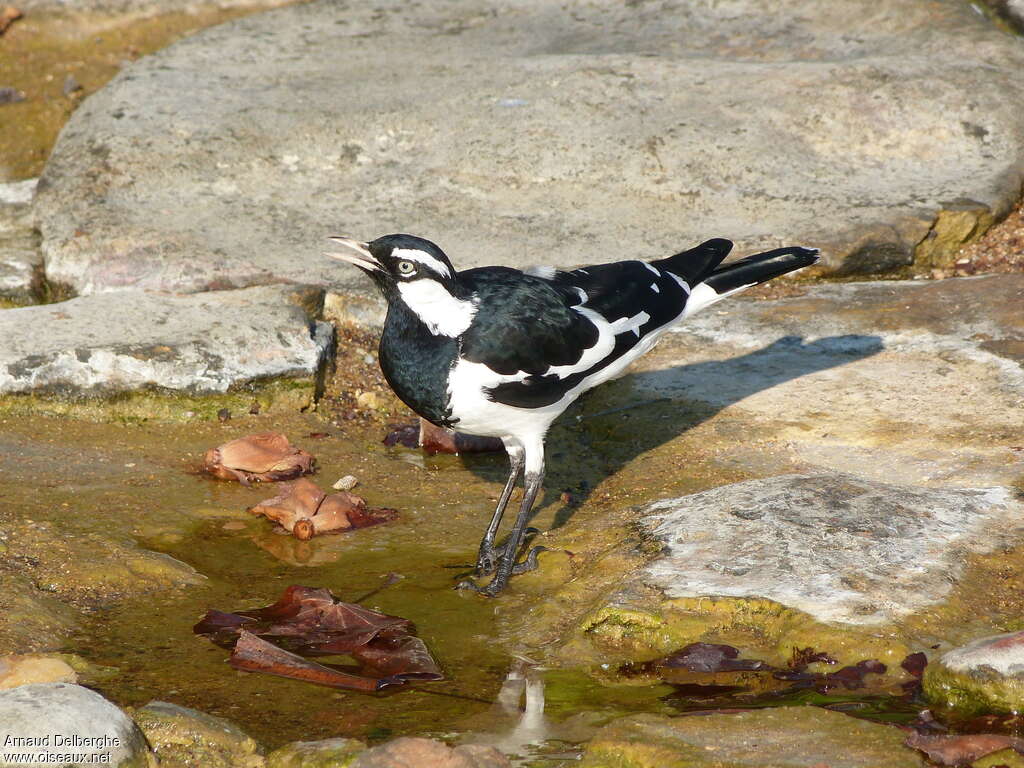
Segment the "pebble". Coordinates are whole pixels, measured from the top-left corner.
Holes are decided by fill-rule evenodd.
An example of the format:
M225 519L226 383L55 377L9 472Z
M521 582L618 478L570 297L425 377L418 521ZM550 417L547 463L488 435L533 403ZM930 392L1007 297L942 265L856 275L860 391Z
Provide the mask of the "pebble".
M336 490L348 491L357 486L359 481L354 475L346 475L337 480L331 487Z

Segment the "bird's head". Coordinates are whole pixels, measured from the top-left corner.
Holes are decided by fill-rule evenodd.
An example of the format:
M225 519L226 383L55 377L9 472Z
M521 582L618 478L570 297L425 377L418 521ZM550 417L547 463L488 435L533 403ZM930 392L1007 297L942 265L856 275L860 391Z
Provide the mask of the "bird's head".
M455 271L444 252L432 241L406 234L394 234L381 237L369 242L361 242L351 238L338 236L329 238L345 250L326 254L332 257L353 264L368 274L387 296L400 285L423 280L432 280L448 287L455 280Z
M385 235L370 242L362 242L346 237L333 237L329 239L345 248L340 252L332 252L327 255L355 265L371 277L391 306L399 302L405 305L434 333L455 336L465 330L476 311L476 304L460 283L455 270L444 252L435 244L426 239L404 234Z

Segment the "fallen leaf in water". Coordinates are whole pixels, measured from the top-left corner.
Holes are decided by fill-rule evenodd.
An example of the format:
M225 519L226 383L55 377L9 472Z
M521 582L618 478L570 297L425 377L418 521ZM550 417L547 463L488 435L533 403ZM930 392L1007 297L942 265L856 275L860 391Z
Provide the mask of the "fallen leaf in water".
M748 671L766 669L765 663L757 660L743 660L738 658L739 650L729 645L702 643L690 644L670 655L656 662L654 666L673 668L681 668L694 672L708 673L734 671Z
M451 431L435 425L426 420L421 418L419 422L419 446L429 454L445 453L450 454L457 454L504 451L504 445L499 438L472 435Z
M400 444L408 448L417 448L419 444L419 426L415 423L407 424L392 424L388 425L389 431L383 440L384 445L388 447L392 447Z
M821 663L829 665L833 665L837 663L835 659L825 652L818 652L810 647L799 649L794 647L787 667L795 671L802 672L812 663Z
M1011 748L1024 755L1024 738L995 734L948 735L923 734L913 731L906 738L906 745L927 754L928 759L942 766L965 766L987 755L1004 749Z
M420 447L430 455L440 453L457 454L504 451L504 446L499 438L477 436L448 430L437 426L421 418L418 423L398 424L389 425L389 431L382 442L389 447L400 444L409 448Z
M368 508L364 499L348 492L326 494L310 479L302 478L294 482L283 484L278 495L249 508L251 514L264 516L280 525L301 540L307 540L316 535L372 526L395 519L398 513L394 509L380 508Z
M211 609L193 629L196 634L204 635L220 646L233 648L230 663L238 668L354 690L373 691L389 685L399 685L411 680L441 680L443 675L422 640L415 636L413 624L405 618L386 615L355 604L339 601L326 589L292 585L275 604L260 609L227 613ZM332 665L315 664L299 656L349 654L359 663L361 675L354 675Z
M921 678L928 663L926 655L922 652L917 652L908 655L901 663L901 667L910 674L917 678Z
M307 660L298 655L285 650L245 630L241 630L229 662L233 667L247 671L264 673L332 687L371 692L379 690L389 685L403 684L401 680L387 679L374 679L345 672L330 665L321 664Z
M2 35L13 22L23 17L23 13L17 8L8 5L0 9L0 35Z
M305 451L291 446L287 438L281 433L260 433L236 439L207 451L204 458L204 468L216 477L229 480L236 479L245 486L255 482L289 480L314 471L315 458Z

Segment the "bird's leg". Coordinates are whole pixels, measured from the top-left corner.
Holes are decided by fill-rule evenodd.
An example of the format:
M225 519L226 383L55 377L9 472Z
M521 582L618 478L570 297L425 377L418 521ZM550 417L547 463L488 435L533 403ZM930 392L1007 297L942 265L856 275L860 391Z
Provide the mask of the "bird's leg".
M476 576L482 576L493 572L497 561L500 556L494 549L494 540L504 512L511 495L524 464L524 453L522 445L517 441L509 440L503 440L510 460L510 474L503 490L488 528L480 544L478 558L475 570Z
M477 590L483 594L493 597L505 587L516 566L515 556L520 546L533 505L543 482L544 466L542 440L538 440L532 445L524 446L525 462L524 497L504 551L504 556L500 558L494 578L487 586ZM536 548L522 565L528 566L523 570L532 570L531 565L536 566Z

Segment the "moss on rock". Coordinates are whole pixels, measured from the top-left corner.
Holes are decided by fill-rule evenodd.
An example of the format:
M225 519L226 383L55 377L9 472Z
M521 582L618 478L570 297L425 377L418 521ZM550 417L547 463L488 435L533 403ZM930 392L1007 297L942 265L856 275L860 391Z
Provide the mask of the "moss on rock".
M352 763L358 754L366 749L366 744L356 739L335 738L317 741L302 741L290 743L273 752L267 757L266 768L344 768Z
M136 711L133 718L143 732L158 757L161 768L263 768L265 761L258 744L230 721L195 710L162 701L153 701Z
M713 642L734 645L771 664L782 665L791 657L793 650L808 647L827 652L843 664L854 663L871 657L894 667L910 652L908 646L898 639L863 628L833 626L816 620L804 613L767 599L714 597L663 599L649 596L638 605L608 604L586 617L580 626L576 639L597 647L606 657L621 660L648 660L662 656L693 642Z
M70 397L56 393L11 394L0 397L0 415L27 416L35 414L53 415L102 422L129 422L158 421L181 422L216 419L218 412L225 408L236 413L245 413L255 406L262 412L289 412L309 410L315 406L319 382L312 377L270 379L269 380L237 387L225 393L196 395L154 389Z
M912 750L903 745L904 734L896 728L856 719L843 714L812 707L784 707L742 713L669 718L655 715L633 716L614 721L600 731L588 746L580 766L586 768L775 768L827 765L831 768L916 768L923 765L922 759Z
M933 706L954 711L961 715L968 716L986 713L1012 713L1024 710L1024 676L1007 676L983 667L959 671L952 670L940 660L932 661L926 668L923 681L923 689L926 698Z

